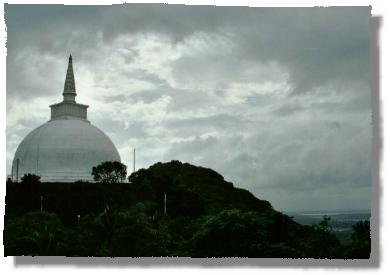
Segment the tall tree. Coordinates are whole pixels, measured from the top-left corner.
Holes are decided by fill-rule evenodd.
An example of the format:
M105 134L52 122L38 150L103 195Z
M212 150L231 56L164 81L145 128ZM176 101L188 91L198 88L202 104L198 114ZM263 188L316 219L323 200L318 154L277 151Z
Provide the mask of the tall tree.
M26 185L27 184L39 184L40 182L40 176L33 174L25 174L21 179L21 183Z
M122 164L121 162L115 161L112 162L110 161L106 162L104 162L95 167L92 168L92 177L93 175L95 181L102 183L113 184L122 182L126 177L127 172L127 168L126 165Z

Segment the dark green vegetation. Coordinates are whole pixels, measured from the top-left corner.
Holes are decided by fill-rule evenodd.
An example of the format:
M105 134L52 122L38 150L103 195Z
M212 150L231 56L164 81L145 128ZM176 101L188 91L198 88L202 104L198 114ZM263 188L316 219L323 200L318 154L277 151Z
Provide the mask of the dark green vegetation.
M115 161L108 161L100 164L95 167L92 168L92 177L93 175L95 181L98 182L108 184L113 184L122 182L126 177L127 172L127 168L126 165L122 164L121 162Z
M166 256L221 257L229 256L250 257L331 258L368 258L370 254L370 227L368 221L356 224L352 238L348 244L342 245L331 230L328 218L316 225L308 226L300 225L287 216L274 210L268 201L257 199L248 191L234 187L232 183L226 182L221 175L212 170L172 161L164 164L158 163L147 169L142 169L130 175L128 184L112 184L77 182L72 184L66 183L40 183L34 179L26 180L20 184L12 183L7 184L6 209L4 237L5 255L57 255L80 256ZM164 214L164 197L165 193L167 198L166 205L166 214Z

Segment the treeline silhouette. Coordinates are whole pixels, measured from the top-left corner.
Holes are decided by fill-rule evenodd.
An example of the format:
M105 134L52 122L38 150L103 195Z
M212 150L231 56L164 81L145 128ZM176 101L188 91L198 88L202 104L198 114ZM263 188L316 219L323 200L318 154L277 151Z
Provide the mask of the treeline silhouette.
M246 190L235 187L213 170L175 161L167 163L158 163L146 169L141 169L129 176L129 182L121 184L77 182L73 183L40 183L33 175L24 178L22 183L7 183L6 206L4 237L5 255L55 255L78 256L125 256L130 257L153 256L213 257L337 258L370 258L370 224L366 221L357 223L354 227L350 242L343 246L333 233L327 217L317 225L308 226L300 225L287 216L273 209L268 201L258 199Z

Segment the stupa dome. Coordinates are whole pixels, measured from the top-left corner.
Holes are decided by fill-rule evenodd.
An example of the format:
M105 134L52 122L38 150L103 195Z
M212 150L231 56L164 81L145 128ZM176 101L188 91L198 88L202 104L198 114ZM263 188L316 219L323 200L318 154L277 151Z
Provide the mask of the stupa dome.
M51 119L28 134L19 145L16 151L12 165L12 179L18 181L25 174L29 173L39 175L42 182L73 182L79 180L83 180L94 181L91 175L92 167L97 165L105 161L120 161L119 153L112 142L106 134L90 123L87 119L87 105L79 104L75 102L76 92L73 72L72 57L70 56L63 95L64 99L61 103L51 105Z

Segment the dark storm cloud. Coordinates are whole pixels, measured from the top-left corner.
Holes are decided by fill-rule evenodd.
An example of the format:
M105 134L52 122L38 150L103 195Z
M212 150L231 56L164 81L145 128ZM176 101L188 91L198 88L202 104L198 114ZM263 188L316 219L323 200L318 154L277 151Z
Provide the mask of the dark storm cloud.
M347 7L319 8L268 8L187 6L181 5L143 4L137 5L128 4L109 7L87 6L82 7L57 5L37 7L33 5L15 6L6 4L6 16L10 48L15 46L12 41L25 44L39 37L41 51L58 53L69 48L78 51L96 45L96 32L102 32L104 40L108 42L117 36L125 33L146 32L164 33L179 41L196 32L211 32L224 30L232 33L242 49L237 53L239 58L264 62L275 61L289 69L291 81L295 84L295 92L306 92L317 85L322 85L332 80L341 78L353 81L367 81L369 76L368 71L369 59L368 54L369 44L368 39L369 15L370 9L366 7L354 8ZM65 39L59 41L51 37L58 31Z
M257 196L268 199L278 208L319 208L331 200L335 208L369 207L370 199L366 191L370 189L371 109L369 79L368 32L370 12L369 7L305 8L262 8L195 6L151 4L131 4L107 6L7 5L5 9L7 32L7 160L8 166L19 142L30 130L49 119L48 105L60 101L68 54L73 53L78 102L90 105L89 118L96 125L110 135L120 152L123 161L130 165L132 148L137 146L138 158L137 166L144 167L162 160L178 159L215 169L227 179L254 192ZM341 202L337 190L343 190L346 198Z
M310 10L297 8L293 11L286 9L280 11L275 9L273 14L269 14L273 23L272 27L267 23L268 27L256 29L256 34L249 30L246 35L250 42L246 43L247 49L244 53L262 58L266 57L278 60L282 60L282 64L290 69L291 77L295 84L295 92L305 92L317 85L322 85L334 79L355 80L368 80L368 73L367 69L369 62L368 53L369 45L367 41L369 25L369 9L365 8L315 8ZM273 21L271 18L279 18Z

